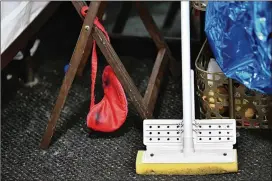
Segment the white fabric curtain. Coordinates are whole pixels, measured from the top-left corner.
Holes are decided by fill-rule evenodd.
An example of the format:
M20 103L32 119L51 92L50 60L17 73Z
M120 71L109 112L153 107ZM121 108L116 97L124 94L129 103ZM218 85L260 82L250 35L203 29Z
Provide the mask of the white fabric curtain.
M39 14L44 8L48 5L49 1L37 1L39 2L31 1L1 1L1 54L5 51L14 40L25 30L28 26Z

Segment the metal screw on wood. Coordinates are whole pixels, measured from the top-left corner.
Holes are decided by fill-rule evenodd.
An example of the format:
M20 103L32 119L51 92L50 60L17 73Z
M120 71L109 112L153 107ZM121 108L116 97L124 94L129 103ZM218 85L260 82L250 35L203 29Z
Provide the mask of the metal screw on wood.
M89 31L90 27L89 26L85 26L85 30L88 31Z

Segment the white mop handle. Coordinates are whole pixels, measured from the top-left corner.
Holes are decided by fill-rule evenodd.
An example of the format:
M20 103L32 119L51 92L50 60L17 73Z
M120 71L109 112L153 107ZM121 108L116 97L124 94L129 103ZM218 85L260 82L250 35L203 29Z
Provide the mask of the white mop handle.
M182 51L182 86L183 92L182 90L183 96L183 121L184 127L183 142L184 140L183 146L183 150L184 154L188 153L192 153L194 151L193 138L192 112L192 108L191 81L192 83L191 76L191 70L190 43L190 10L189 1L181 1L181 29Z
M191 95L192 93L191 97L192 101L191 100L192 110L192 121L195 121L195 93L194 84L195 86L194 81L194 72L195 71L191 70Z

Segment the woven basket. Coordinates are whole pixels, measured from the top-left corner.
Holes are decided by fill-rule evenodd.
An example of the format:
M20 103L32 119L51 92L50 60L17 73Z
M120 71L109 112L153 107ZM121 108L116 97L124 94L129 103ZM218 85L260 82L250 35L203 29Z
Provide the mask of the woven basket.
M211 58L214 58L208 44L207 39L203 45L197 58L195 62L196 69L197 91L198 100L200 104L200 113L201 119L214 119L233 118L237 120L237 128L261 128L263 129L272 128L271 122L272 102L272 96L265 95L258 92L249 90L243 85L233 80L228 78L221 72L212 73L207 71L208 65Z

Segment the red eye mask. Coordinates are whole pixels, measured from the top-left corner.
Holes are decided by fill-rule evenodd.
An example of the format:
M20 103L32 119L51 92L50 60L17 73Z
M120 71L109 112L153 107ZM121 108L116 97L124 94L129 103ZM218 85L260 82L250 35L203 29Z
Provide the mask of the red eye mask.
M91 97L90 110L87 117L87 126L92 129L97 131L106 132L112 132L118 129L122 126L126 119L128 111L127 101L125 93L120 83L111 67L109 65L105 67L102 77L104 93L104 97L99 103L95 104L95 97L94 93L95 85L97 70L97 58L96 47L96 43L94 40L93 45L92 56L92 60L91 71L92 69L91 78ZM103 26L99 22L96 17L94 23L105 35L109 42L109 37L106 32Z

